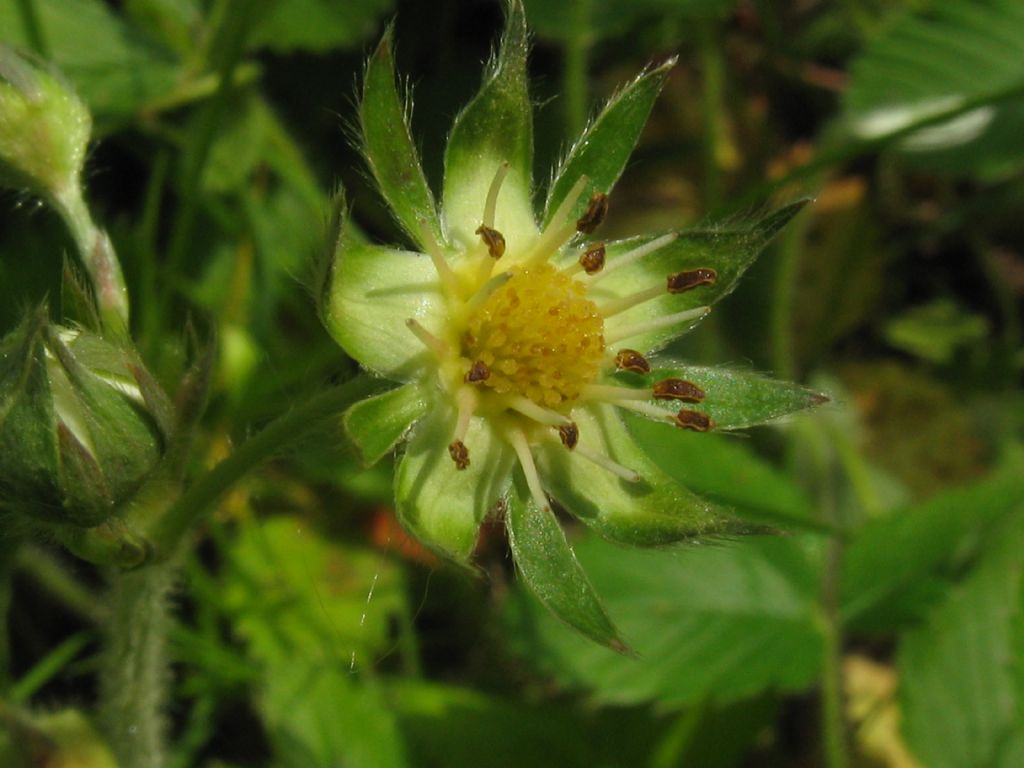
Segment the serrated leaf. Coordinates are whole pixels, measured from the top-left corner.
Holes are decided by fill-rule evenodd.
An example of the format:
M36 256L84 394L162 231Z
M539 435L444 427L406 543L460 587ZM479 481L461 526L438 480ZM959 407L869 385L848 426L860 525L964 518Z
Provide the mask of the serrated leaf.
M453 238L464 244L478 241L475 232L481 221L483 205L493 178L503 162L509 162L509 169L501 189L494 226L507 237L516 249L525 249L529 243L525 242L536 233L531 196L533 145L532 109L528 91L526 59L528 51L526 23L520 0L509 0L506 4L506 24L499 51L485 76L479 92L456 118L446 149L443 198L445 218Z
M557 520L549 509L540 509L534 501L522 478L517 475L507 499L506 523L509 541L520 577L534 595L556 616L567 624L595 642L620 652L626 652L627 648L606 613L599 598L576 559Z
M409 108L397 89L392 36L389 28L367 64L359 110L362 149L380 190L397 219L413 241L423 246L420 222L424 222L436 242L444 243L446 239L437 211L436 204L423 172L418 152L412 138L409 123Z
M170 91L180 76L181 68L172 53L157 46L111 11L106 4L97 0L38 0L34 5L39 21L40 31L53 61L74 84L98 122L123 119L135 113L143 104ZM31 40L24 26L18 2L0 3L0 41L31 50Z
M406 432L412 423L426 412L429 403L419 383L410 383L361 401L347 410L343 416L343 423L346 433L355 445L364 466L372 466L393 448Z
M736 369L687 365L668 359L655 361L655 367L649 374L641 375L625 372L617 373L617 378L637 388L649 388L666 379L680 379L697 385L707 396L699 403L685 405L709 416L714 420L716 429L726 430L744 428L764 423L827 402L826 396L799 385ZM649 402L669 415L676 413L682 404L673 400L659 400L652 397Z
M1024 577L1024 516L1017 515L969 577L932 613L927 623L907 637L901 647L899 657L905 734L912 750L930 768L961 768L992 765L1004 743L1021 721L1022 708L1012 674L1014 662L1013 623L1020 612Z
M995 104L1012 96L1011 109L1019 112L1024 84L1024 11L1015 0L951 0L896 19L852 64L850 86L844 93L845 115L855 135L871 141L906 132L918 124L933 123L909 135L901 145L908 156L958 148L985 151L1004 115L1004 107ZM1004 163L1020 157L1022 145L1019 132L1016 141L1005 147ZM949 114L951 119L935 123L941 116Z
M817 580L802 541L793 539L757 538L721 546L684 548L670 551L644 551L618 548L594 538L578 543L576 555L639 656L630 660L584 640L535 608L521 603L516 606L525 638L518 644L526 657L567 686L589 689L603 702L684 704L707 700L718 703L740 700L767 689L793 691L811 684L818 673L822 650L821 628L816 613Z
M880 621L879 616L887 611L889 603L906 591L920 585L943 568L953 566L963 555L965 542L982 540L1010 514L1020 507L1020 501L1024 496L1024 478L1010 475L991 478L970 487L944 492L917 506L896 511L867 523L851 542L844 556L842 610L845 620L851 622Z
M655 101L671 68L675 65L676 60L672 59L661 65L647 70L611 98L598 116L575 142L556 172L551 184L545 205L543 223L546 227L573 187L582 176L589 177L588 194L583 194L569 214L568 219L578 218L587 205L590 192L599 191L608 194L618 179L635 147Z

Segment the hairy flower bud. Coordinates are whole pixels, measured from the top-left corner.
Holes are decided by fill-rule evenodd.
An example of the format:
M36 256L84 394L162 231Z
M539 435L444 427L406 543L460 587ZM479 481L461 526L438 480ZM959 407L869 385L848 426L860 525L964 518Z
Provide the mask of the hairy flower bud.
M163 455L172 419L170 402L131 351L84 330L49 324L44 307L31 315L19 328L0 341L0 507L37 520L90 527L105 521L121 502L129 499Z
M0 45L0 182L11 186L26 187L52 199L61 199L77 190L91 131L91 119L88 111L69 85L56 74L36 65L9 48Z

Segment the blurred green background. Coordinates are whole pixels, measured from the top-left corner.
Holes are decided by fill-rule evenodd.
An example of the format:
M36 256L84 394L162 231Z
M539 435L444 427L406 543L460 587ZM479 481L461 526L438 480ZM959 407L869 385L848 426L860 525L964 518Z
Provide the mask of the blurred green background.
M856 766L1006 768L1024 765L1024 430L1022 303L1024 278L1024 5L1017 0L805 0L532 0L525 5L535 36L531 73L537 110L537 178L541 180L598 103L650 62L681 56L612 201L605 237L696 224L809 194L814 198L712 317L674 350L697 363L744 365L828 391L834 401L806 417L739 435L696 435L637 424L642 441L687 486L787 534L660 552L618 549L571 528L577 554L639 658L622 658L566 631L517 583L500 527L485 533L476 575L441 563L404 537L390 512L390 465L360 470L333 423L237 487L203 528L176 595L173 766ZM132 294L139 347L157 374L172 382L182 366L186 318L217 331L222 352L197 466L211 464L282 409L356 370L318 324L303 277L321 243L329 192L342 182L360 226L377 241L402 242L351 142L355 95L365 57L393 19L399 64L415 94L414 128L431 181L439 183L444 139L458 108L473 95L503 19L497 0L3 0L0 39L56 63L93 110L97 137L87 166L89 202L117 245ZM41 541L17 552L9 600L7 704L47 711L70 705L87 711L95 695L97 637L106 614L100 573ZM61 261L74 248L56 216L21 194L0 195L0 334L11 330L26 307L60 295Z

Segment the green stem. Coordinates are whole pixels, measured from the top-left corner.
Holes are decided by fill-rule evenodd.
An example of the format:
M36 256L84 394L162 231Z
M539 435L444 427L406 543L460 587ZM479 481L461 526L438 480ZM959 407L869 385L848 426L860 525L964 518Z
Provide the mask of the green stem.
M222 17L225 21L211 49L211 59L216 55L217 90L198 119L188 150L184 158L184 176L181 192L181 205L175 225L167 257L167 270L172 280L176 280L189 250L201 202L201 185L203 172L218 130L222 127L230 96L235 87L235 70L244 52L246 37L256 14L254 6L260 5L259 0L228 0L223 6ZM165 300L170 297L171 291L164 291Z
M771 328L773 367L776 375L788 379L797 379L798 367L793 325L797 298L797 284L800 270L802 247L810 217L802 216L786 228L778 248L778 261L775 278L771 316Z
M162 768L166 762L165 745L166 720L164 710L170 676L166 659L166 637L170 622L168 598L177 568L175 564L168 562L114 574L111 589L112 618L108 626L100 682L100 716L106 735L121 768Z
M12 581L15 561L19 542L11 538L0 539L0 691L6 691L10 683L11 678L10 659L10 634L9 617L12 593Z
M218 499L245 474L314 429L320 427L330 418L357 401L381 389L381 383L361 375L339 387L324 391L280 416L191 486L174 505L154 524L149 538L162 558L173 554L182 538Z
M94 223L82 194L80 187L77 183L53 197L52 203L65 222L76 244L83 265L90 280L105 330L113 334L127 335L129 326L129 299L120 264L109 236Z
M714 210L722 201L722 156L726 149L726 142L723 98L724 66L717 22L710 20L699 24L699 39L703 84L704 163L705 167L704 192L706 210Z
M591 0L570 0L569 6L570 22L564 50L563 89L565 96L565 115L567 134L571 137L579 136L586 124L588 107L587 88L587 77L589 53L591 44L590 18L591 14Z
M821 699L825 765L829 768L846 768L850 762L848 757L842 669L842 629L839 611L843 542L840 537L832 537L826 549L821 599L824 619L824 654Z
M32 0L17 0L18 11L21 18L22 26L27 42L36 53L43 59L50 59L50 53L35 4Z

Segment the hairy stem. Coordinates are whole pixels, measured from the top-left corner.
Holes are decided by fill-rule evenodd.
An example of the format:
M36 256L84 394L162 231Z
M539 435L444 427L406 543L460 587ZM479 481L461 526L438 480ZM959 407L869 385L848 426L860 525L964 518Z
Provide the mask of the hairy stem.
M108 625L101 675L101 720L108 740L122 768L162 768L166 760L165 747L166 718L164 713L169 675L166 657L166 638L170 622L168 598L177 568L173 561L115 574L111 586L111 619Z

